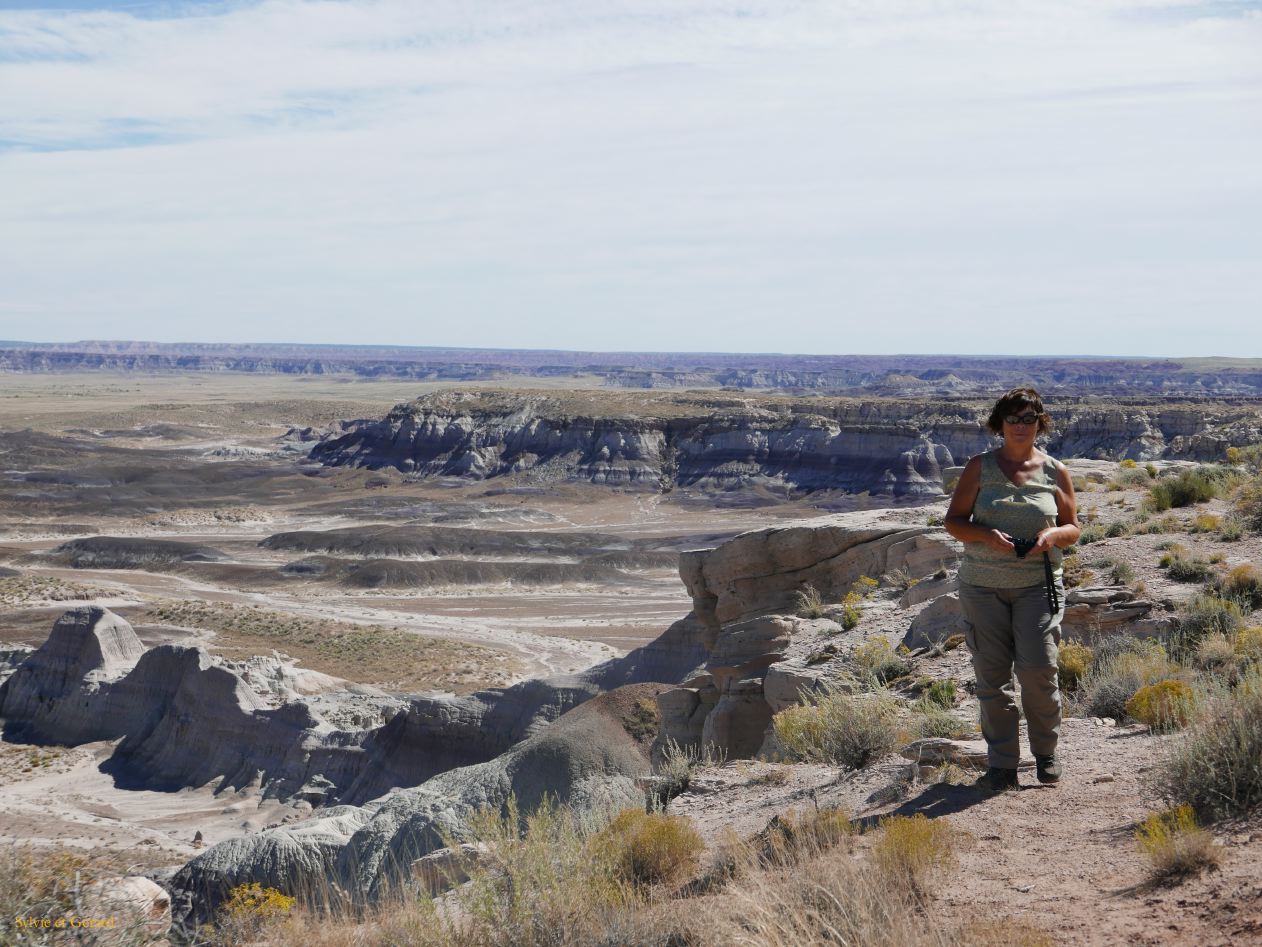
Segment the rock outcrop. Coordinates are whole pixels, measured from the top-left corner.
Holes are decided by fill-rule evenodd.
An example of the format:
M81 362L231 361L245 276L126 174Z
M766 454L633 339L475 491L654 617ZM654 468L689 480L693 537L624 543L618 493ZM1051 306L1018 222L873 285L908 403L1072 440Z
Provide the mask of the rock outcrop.
M326 464L395 469L416 477L444 476L483 479L512 474L648 490L690 489L709 492L757 488L807 492L828 490L902 497L938 497L963 462L994 444L983 423L989 404L954 401L866 401L815 398L762 403L733 396L658 396L635 402L595 393L581 402L522 393L439 393L399 405L378 422L362 421L315 444L309 456ZM1262 440L1262 415L1254 408L1220 404L1126 407L1071 402L1059 408L1048 448L1061 459L1220 459L1226 446Z
M711 745L731 757L753 757L764 744L772 714L783 707L788 690L809 687L810 673L795 665L779 667L802 620L794 617L796 594L807 585L814 587L826 601L839 601L861 576L879 576L898 569L914 578L930 574L959 558L959 544L938 529L890 521L883 513L841 515L741 534L716 548L681 555L680 573L693 599L695 620L712 629L715 643L700 671L658 699L663 722L659 743L672 740L685 745Z
M612 811L645 804L641 780L649 772L649 735L634 727L635 711L650 705L663 685L631 685L590 700L559 718L555 723L491 761L451 770L363 807L337 806L306 822L220 843L196 857L173 878L172 887L180 896L179 912L185 924L200 921L234 886L251 880L313 895L338 890L356 904L377 897L414 875L413 865L467 832L467 819L479 809L506 812L511 798L524 814L535 810L546 797L581 811Z

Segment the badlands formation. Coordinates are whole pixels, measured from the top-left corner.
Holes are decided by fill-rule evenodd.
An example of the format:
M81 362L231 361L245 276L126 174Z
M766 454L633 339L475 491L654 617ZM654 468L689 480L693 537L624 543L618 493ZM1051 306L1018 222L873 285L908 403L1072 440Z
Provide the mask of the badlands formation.
M727 763L702 768L666 808L701 827L713 854L723 827L751 836L802 804L843 806L863 819L920 812L950 819L972 838L956 884L933 902L949 922L979 911L1026 921L1071 943L1239 943L1258 928L1255 831L1246 822L1223 840L1220 869L1179 889L1148 889L1129 834L1153 802L1140 775L1171 739L1097 716L1067 720L1068 769L1057 826L1040 834L1052 801L1036 792L987 801L970 787L923 781L932 759L976 766L976 740L924 740L862 769L755 761L785 759L772 718L847 677L863 647L904 645L910 672L891 685L908 700L937 680L958 684L960 720L974 711L953 576L961 549L940 527L945 485L968 455L988 447L974 402L920 403L707 395L441 391L352 419L247 403L129 406L120 419L35 416L37 424L4 434L6 534L0 592L11 597L0 655L0 710L5 746L42 761L0 785L7 812L0 829L11 844L149 846L147 875L169 898L176 939L210 921L233 889L249 882L366 909L419 878L435 888L475 813L555 800L592 815L662 800L655 771L676 748L708 749ZM1141 406L1068 405L1050 449L1070 462L1100 537L1079 551L1080 581L1068 594L1065 635L1091 644L1120 631L1140 639L1166 635L1192 591L1155 567L1163 544L1191 520L1137 532L1143 488L1110 489L1127 457L1172 473L1262 439L1257 410L1224 403ZM1256 537L1237 536L1222 568L1257 559ZM1230 511L1221 498L1196 511L1221 518ZM128 798L166 813L141 819ZM61 821L44 799L77 808ZM842 604L859 589L856 624ZM1179 541L1211 546L1206 531Z

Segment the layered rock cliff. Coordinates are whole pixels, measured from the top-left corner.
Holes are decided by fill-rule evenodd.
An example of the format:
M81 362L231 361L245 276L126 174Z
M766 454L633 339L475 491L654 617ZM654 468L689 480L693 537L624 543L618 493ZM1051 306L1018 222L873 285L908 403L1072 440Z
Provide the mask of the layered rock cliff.
M829 490L903 497L940 496L944 471L997 443L983 426L990 405L967 402L862 401L831 399L743 399L731 396L658 395L639 399L593 394L576 399L507 393L446 393L399 405L379 421L360 421L314 445L309 456L326 464L376 468L392 467L412 476L480 479L516 474L547 480L585 482L635 489L670 491L675 487L711 491L767 485L805 492ZM1135 406L1070 403L1057 408L1056 426L1046 445L1053 454L1064 458L1221 460L1226 447L1262 441L1262 415L1255 407L1218 404Z

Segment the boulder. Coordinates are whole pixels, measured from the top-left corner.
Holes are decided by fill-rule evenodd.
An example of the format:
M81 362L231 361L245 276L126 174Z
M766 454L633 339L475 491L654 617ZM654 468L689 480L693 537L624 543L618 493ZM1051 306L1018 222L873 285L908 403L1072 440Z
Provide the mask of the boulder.
M961 610L958 591L935 598L915 616L902 643L912 650L928 647L946 640L953 634L964 634L967 624Z

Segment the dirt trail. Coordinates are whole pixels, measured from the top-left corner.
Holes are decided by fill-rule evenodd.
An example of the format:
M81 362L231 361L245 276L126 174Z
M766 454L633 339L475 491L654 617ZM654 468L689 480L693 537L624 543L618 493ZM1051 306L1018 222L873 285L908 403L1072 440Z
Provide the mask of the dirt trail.
M819 805L844 805L865 823L893 813L943 818L962 831L957 865L937 890L929 912L951 927L979 919L1023 923L1051 934L1056 943L1084 947L1115 945L1229 947L1262 943L1262 820L1215 828L1223 859L1218 868L1181 882L1153 885L1133 835L1138 822L1162 805L1145 787L1145 778L1171 738L1151 736L1143 726L1117 727L1084 719L1066 719L1062 730L1063 780L1055 787L1039 786L1032 770L1021 770L1021 791L991 795L969 786L916 784L902 802L874 806L865 801L903 765L892 761L842 778L820 766L786 766L779 785L760 778L767 766L737 761L701 774L697 788L672 802L670 811L687 814L713 836L728 825L744 836L752 834L774 814ZM870 842L860 837L855 850L861 854Z

